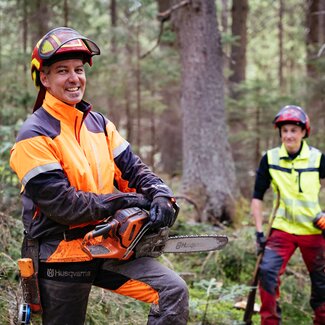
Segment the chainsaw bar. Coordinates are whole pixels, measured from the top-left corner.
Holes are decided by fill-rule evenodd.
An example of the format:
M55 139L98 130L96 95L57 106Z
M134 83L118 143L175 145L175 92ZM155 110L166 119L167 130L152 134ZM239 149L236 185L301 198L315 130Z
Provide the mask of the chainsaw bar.
M188 235L186 236L179 236L169 237L164 246L163 251L165 253L182 253L201 252L212 251L222 249L228 242L228 237L224 235Z

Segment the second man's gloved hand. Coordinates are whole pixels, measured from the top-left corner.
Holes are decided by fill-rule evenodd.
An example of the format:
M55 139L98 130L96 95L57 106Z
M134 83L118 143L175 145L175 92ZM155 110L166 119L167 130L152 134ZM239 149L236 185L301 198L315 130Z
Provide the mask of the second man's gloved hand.
M171 227L175 221L176 216L175 213L171 199L172 198L160 196L155 198L154 198L151 204L150 211L150 220L152 223L154 229L156 229L161 228L166 226Z
M325 239L325 214L324 212L320 212L315 218L313 221L314 226L319 229L322 230L322 234Z
M256 232L256 253L257 255L261 254L264 250L266 243L267 240L263 232Z
M313 221L314 226L319 229L324 231L325 229L325 214L324 212L320 212L315 218Z

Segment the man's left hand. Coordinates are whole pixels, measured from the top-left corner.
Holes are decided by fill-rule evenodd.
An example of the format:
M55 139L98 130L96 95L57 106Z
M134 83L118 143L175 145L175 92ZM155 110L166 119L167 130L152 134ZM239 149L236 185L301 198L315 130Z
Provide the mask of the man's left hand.
M319 229L322 230L322 234L324 239L325 239L325 212L320 212L315 218L313 221L314 226Z
M170 227L174 224L176 217L171 198L167 197L160 196L153 199L150 209L150 220L152 223L154 228Z
M313 221L314 226L319 229L324 231L325 229L325 214L324 212L320 212Z

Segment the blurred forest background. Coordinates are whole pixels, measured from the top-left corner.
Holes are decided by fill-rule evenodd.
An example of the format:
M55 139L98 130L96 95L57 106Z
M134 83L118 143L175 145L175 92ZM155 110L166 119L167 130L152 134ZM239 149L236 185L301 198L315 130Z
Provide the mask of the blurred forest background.
M87 89L85 99L114 122L121 133L132 145L135 152L172 187L183 209L173 232L185 234L220 231L228 235L231 241L223 251L196 256L163 256L162 261L187 277L191 294L191 324L239 324L243 313L231 306L245 296L255 263L254 228L249 217L249 203L254 183L255 171L263 152L279 143L279 138L271 123L278 110L286 104L300 105L305 108L311 120L311 136L307 142L325 152L324 126L325 122L325 0L54 0L0 0L0 199L0 324L14 324L18 304L21 300L16 262L18 258L22 236L19 195L20 186L8 163L10 151L20 126L31 112L37 93L30 78L30 57L35 43L50 29L60 26L72 27L96 42L101 49L101 55L93 58L93 68L87 67ZM88 310L87 324L144 324L148 306L94 289ZM311 322L311 312L308 304L309 286L302 262L298 254L290 264L283 281L284 324L305 324ZM268 209L272 198L270 194L266 199ZM322 191L322 206L325 197Z

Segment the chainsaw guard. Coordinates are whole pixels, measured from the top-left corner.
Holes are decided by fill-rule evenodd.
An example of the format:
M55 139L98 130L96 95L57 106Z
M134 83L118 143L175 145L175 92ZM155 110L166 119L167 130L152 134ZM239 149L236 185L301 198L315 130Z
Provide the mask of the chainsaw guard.
M159 229L159 232L145 235L137 245L136 244L135 251L135 256L136 258L143 257L154 257L154 258L158 257L163 254L164 248L169 237L169 230L168 226L163 228Z

